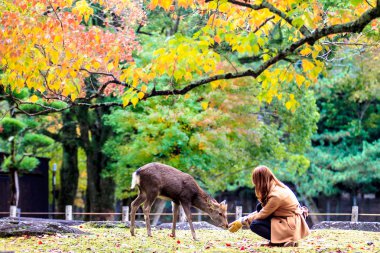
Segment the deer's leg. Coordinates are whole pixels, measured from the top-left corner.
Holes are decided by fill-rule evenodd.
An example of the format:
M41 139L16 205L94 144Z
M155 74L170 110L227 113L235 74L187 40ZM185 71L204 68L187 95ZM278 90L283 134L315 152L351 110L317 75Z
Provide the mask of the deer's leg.
M149 236L151 237L152 235L151 231L150 218L149 213L150 215L151 208L157 196L150 196L152 197L148 197L146 201L144 203L144 209L143 209L146 225L148 237Z
M146 198L144 194L140 193L136 199L132 202L131 207L130 222L131 220L130 227L130 232L133 237L135 235L134 231L135 225L135 216L138 209L141 205L143 203L146 201Z
M191 206L189 204L185 204L181 202L181 204L182 206L188 221L191 231L192 235L194 240L197 240L194 228L192 222L191 209L190 211Z
M176 222L177 222L179 215L179 204L178 204L174 202L172 202L173 212L173 216L172 233L173 237L175 237Z

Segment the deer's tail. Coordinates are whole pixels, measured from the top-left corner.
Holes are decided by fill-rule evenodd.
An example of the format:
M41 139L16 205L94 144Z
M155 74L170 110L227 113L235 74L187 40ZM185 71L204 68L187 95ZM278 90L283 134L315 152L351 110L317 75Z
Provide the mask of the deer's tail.
M137 173L137 171L132 174L132 178L131 189L134 189L137 184L138 186L139 182L139 175Z

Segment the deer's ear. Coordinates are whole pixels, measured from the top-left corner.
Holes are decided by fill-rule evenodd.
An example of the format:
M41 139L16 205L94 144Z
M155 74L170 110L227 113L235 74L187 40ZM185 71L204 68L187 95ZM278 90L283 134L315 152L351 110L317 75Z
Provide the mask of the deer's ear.
M220 204L220 205L222 209L226 209L227 211L227 205L226 200L223 200Z

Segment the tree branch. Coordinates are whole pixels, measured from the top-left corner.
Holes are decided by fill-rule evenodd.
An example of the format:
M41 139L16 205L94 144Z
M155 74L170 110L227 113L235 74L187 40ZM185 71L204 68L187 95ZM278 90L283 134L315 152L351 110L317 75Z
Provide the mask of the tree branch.
M228 0L228 2L233 4L236 5L252 9L252 10L256 10L267 9L271 12L277 15L287 22L289 24L294 27L293 23L292 25L293 20L292 18L288 16L285 12L283 12L265 0L260 4L251 4L248 2L243 2L236 0ZM306 26L303 25L297 29L304 35L305 36L311 35L309 30ZM206 0L206 2L210 2L214 0Z
M205 78L191 83L181 89L167 90L154 90L144 98L165 95L169 95L184 94L193 89L204 84L212 82L211 81L232 79L249 76L256 78L265 70L274 64L284 59L291 54L298 48L307 43L312 45L320 39L329 35L344 33L358 33L362 31L366 25L370 23L374 19L380 17L380 4L376 7L367 11L355 21L350 22L317 29L307 36L293 43L281 51L275 56L263 63L256 69L249 69L241 72L221 74Z
M275 16L272 16L268 18L262 23L253 31L251 32L255 33L259 30L271 20L275 18Z
M226 80L249 76L255 78L257 78L260 74L271 66L285 59L306 43L312 45L320 39L329 35L344 33L359 33L373 20L380 17L380 0L377 0L377 7L369 10L362 14L359 18L354 21L342 24L334 25L317 29L312 32L308 35L291 44L255 69L249 69L239 72L222 74L211 76L189 83L184 87L180 89L164 90L157 90L154 88L150 93L146 93L142 99L145 100L150 97L172 95L182 95L202 85L218 80ZM90 108L107 107L118 106L123 107L122 103L118 102L111 102L91 103L91 100L102 93L107 85L113 83L130 87L130 85L115 78L112 74L104 73L95 73L89 72L89 73L109 76L113 78L112 80L108 81L100 88L95 97L92 95L86 98L81 98L74 101L65 101L68 103L67 107L59 109L40 104L23 101L13 97L13 101L15 102L18 109L28 115L32 116L63 111L71 107L75 107L82 106ZM18 107L22 104L30 104L37 105L44 109L43 111L32 113L26 112ZM228 0L232 2L236 0Z
M141 24L140 23L138 27L135 32L135 33L142 34L150 36L154 35L153 34L148 32L142 31L141 32L141 28L144 26Z

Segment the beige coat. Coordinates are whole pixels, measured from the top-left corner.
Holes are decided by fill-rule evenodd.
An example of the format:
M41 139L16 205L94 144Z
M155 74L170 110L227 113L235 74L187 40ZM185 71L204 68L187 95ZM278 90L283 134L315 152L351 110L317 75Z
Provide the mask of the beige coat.
M265 206L258 212L253 213L248 216L249 225L254 219L264 219L272 215L271 224L271 242L274 243L294 242L310 234L309 228L303 216L297 199L293 192L288 187L284 188L276 185L276 186L273 185L268 195L268 200Z

